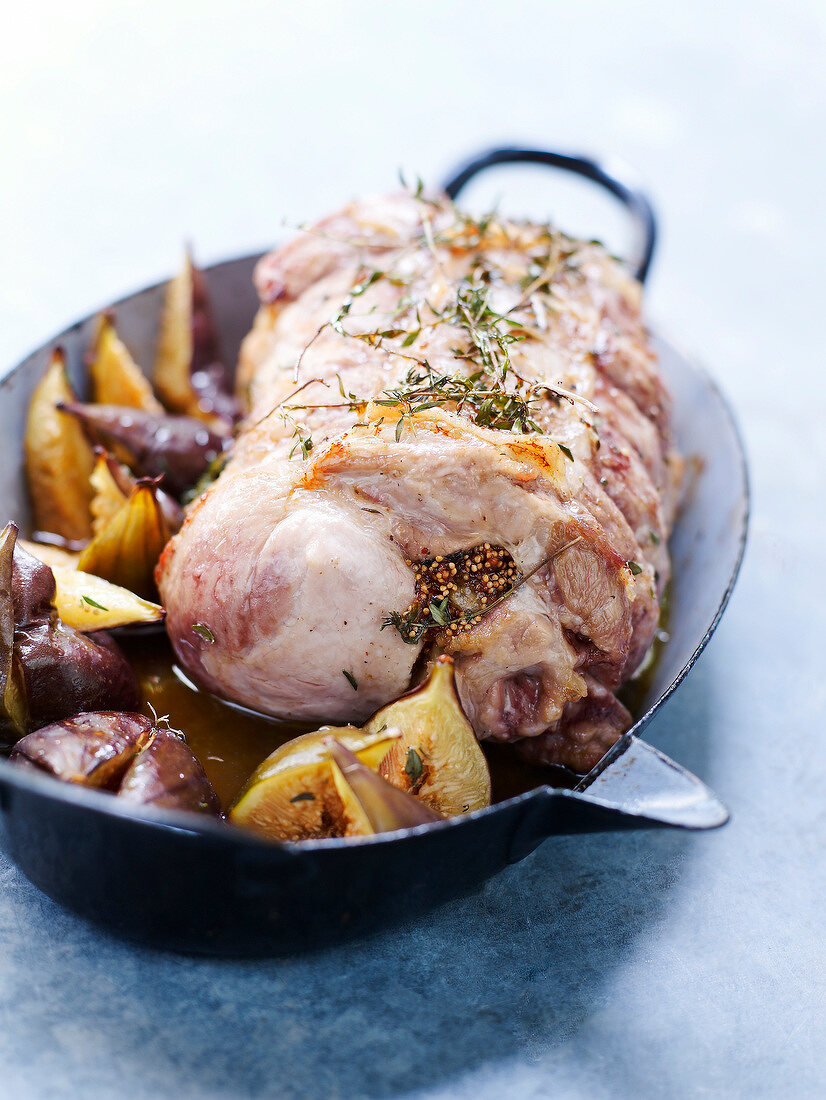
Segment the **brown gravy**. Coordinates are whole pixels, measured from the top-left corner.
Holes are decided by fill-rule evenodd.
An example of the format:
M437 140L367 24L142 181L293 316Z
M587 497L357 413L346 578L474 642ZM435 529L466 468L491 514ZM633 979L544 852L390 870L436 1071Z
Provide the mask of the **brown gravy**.
M139 677L146 700L159 716L168 715L172 727L183 731L189 745L202 764L224 808L229 807L254 769L273 751L294 737L317 728L317 724L280 721L225 702L207 692L199 690L176 669L171 647L165 635L160 632L118 639ZM510 745L482 744L491 770L493 801L498 802L545 784L572 787L579 777L563 768L533 765L520 760Z

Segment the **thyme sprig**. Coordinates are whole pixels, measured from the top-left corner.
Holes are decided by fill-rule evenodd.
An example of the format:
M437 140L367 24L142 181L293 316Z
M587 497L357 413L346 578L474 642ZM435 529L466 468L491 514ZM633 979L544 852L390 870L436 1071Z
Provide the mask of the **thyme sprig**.
M537 421L542 397L581 403L594 412L590 401L557 385L526 379L516 370L511 358L511 347L531 334L512 314L527 305L538 291L548 288L566 252L549 232L550 243L546 257L533 263L522 286L522 298L505 313L497 312L490 298L499 273L480 257L476 257L469 273L456 286L454 298L442 309L408 296L401 298L393 317L372 331L352 332L344 324L358 299L383 278L402 285L395 272L363 264L336 314L320 326L301 351L295 364L294 379L296 383L305 354L327 327L346 339L356 339L412 364L401 384L385 391L376 403L389 408L399 408L395 439L400 440L406 424L413 428L413 414L441 406L466 415L479 426L519 434L542 433ZM438 264L437 245L452 249L480 250L490 232L504 232L495 210L479 219L453 209L454 221L436 233L425 208L422 214L422 233ZM409 350L425 330L448 324L463 332L462 347L451 348L454 360L471 365L453 372L434 369L428 361ZM368 401L345 392L339 378L339 387L345 400L341 405L286 405L287 409L348 407L361 415ZM296 426L295 435L304 458L313 444L308 432ZM436 205L424 197L420 179L410 193L425 206ZM415 310L415 328L403 315ZM421 320L424 306L433 317Z
M414 415L435 408L447 408L460 413L469 413L473 422L482 427L508 431L518 434L541 431L533 417L533 398L514 389L491 383L483 370L476 370L471 375L439 373L428 365L421 369L411 369L399 387L385 391L385 396L374 402L381 406L400 409L400 422L406 418L409 422Z

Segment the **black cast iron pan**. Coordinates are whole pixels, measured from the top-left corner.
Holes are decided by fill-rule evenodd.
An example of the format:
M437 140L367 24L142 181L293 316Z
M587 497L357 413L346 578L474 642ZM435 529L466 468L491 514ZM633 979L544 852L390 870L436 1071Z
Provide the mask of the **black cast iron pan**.
M237 828L188 814L126 808L116 798L17 769L0 759L0 818L4 847L30 880L61 904L119 934L170 949L214 955L274 954L310 948L422 913L430 907L471 892L507 864L521 859L547 838L560 834L662 826L702 829L724 824L728 815L724 806L699 780L639 739L640 732L685 676L712 634L732 591L744 549L748 508L748 489L742 445L724 399L707 376L662 340L655 340L674 399L676 441L698 472L670 543L674 568L668 643L664 648L635 726L573 791L546 786L461 818L373 838L314 841L292 846L266 842ZM0 513L25 525L28 511L22 474L21 437L28 400L55 342L65 347L69 368L79 382L94 315L56 337L7 374L0 385ZM570 170L604 186L627 206L635 236L632 266L639 279L645 279L654 247L655 224L649 201L620 175L588 159L537 150L495 149L465 164L444 186L453 198L480 171L494 165L529 162ZM248 256L206 269L218 319L228 347L238 347L257 306L250 276L257 256ZM159 284L117 303L118 328L140 363L151 361L163 289Z

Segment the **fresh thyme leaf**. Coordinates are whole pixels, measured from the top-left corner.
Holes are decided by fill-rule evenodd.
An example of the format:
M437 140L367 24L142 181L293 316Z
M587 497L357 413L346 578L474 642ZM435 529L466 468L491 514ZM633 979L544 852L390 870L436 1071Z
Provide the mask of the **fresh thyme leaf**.
M197 622L192 625L191 629L209 644L213 644L215 642L215 638L209 627L205 624Z
M423 764L419 754L413 747L409 747L405 765L405 772L414 784L420 779L423 773Z
M342 673L348 681L352 687L354 691L359 691L357 680L351 672L347 670L342 670Z
M626 564L633 576L639 575L643 571L641 566L637 562L628 560Z
M381 278L385 273L379 270L372 270L366 277L352 287L341 306L337 314L330 322L331 327L340 335L347 335L342 324L343 318L349 314L356 298L362 295Z
M296 441L289 453L289 458L292 458L299 449L301 453L302 459L306 460L313 447L313 442L311 434L307 429L292 418L287 411L281 414L285 418L285 423L292 422L294 426L293 437Z
M443 626L447 625L449 621L448 608L449 598L446 597L438 603L435 600L431 602L428 609L431 617L438 625Z
M396 425L395 434L395 439L397 443L400 442L403 431L404 419L403 417L398 420Z
M574 457L569 447L561 443L558 443L557 446L568 459L573 462L574 461Z
M394 627L405 643L414 645L418 643L432 624L420 620L418 609L414 608L403 614L397 611L391 611L382 622L381 631L388 627Z
M650 536L651 542L655 545L661 545L661 539L658 533L652 530L651 529Z
M314 801L316 796L309 791L304 791L299 793L290 799L290 803L296 803L304 801Z
M93 599L83 594L82 600L87 604L99 610L104 611L110 610L104 606Z
M336 377L340 394L350 405L352 411L356 411L357 407L363 403L359 401L354 393L346 391L340 374L337 372Z

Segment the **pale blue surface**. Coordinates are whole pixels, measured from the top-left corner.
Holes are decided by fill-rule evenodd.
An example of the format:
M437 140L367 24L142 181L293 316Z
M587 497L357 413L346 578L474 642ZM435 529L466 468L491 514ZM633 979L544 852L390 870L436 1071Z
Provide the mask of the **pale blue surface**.
M742 10L708 3L669 17L660 4L456 4L244 5L244 17L183 5L57 6L38 33L33 16L15 13L0 70L4 167L0 177L0 362L7 365L73 317L173 268L180 235L191 233L205 261L254 247L278 235L281 217L312 216L349 194L392 185L397 164L433 177L480 144L513 139L618 152L643 173L660 209L665 235L652 277L650 312L664 333L700 352L734 401L748 443L755 493L752 536L741 580L723 624L700 663L649 732L650 739L709 782L734 811L731 825L714 835L644 834L553 841L470 900L372 940L291 961L215 963L158 955L117 943L62 912L0 858L0 1095L14 1097L362 1096L499 1097L821 1096L824 1092L826 847L824 505L826 394L824 350L826 19L822 5L764 3ZM541 175L520 193L535 211L546 186Z

